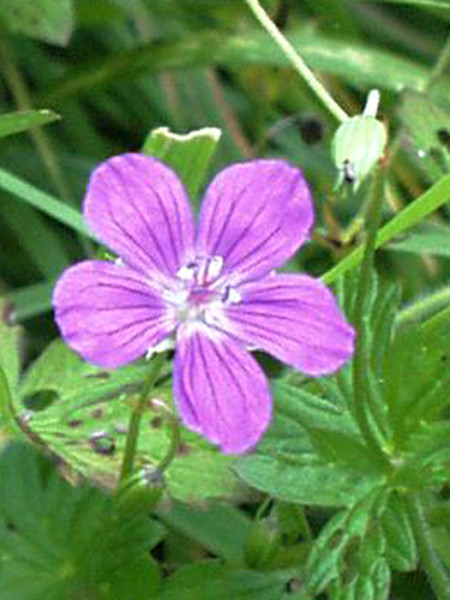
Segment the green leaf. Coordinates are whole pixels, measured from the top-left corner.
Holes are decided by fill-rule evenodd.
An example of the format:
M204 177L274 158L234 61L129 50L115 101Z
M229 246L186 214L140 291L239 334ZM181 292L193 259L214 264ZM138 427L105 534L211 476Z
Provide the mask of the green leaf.
M21 347L22 331L20 327L10 324L11 308L10 304L0 297L0 444L2 441L2 437L12 433L16 433L18 429L11 413L10 407L13 400L17 393L21 363Z
M189 506L176 502L170 508L162 507L158 514L160 518L164 523L182 533L191 539L196 541L209 551L231 563L242 564L244 559L244 545L251 528L251 521L244 513L230 505L217 503L204 507Z
M450 229L447 225L435 223L423 223L416 229L410 233L403 239L392 243L387 246L387 249L392 250L420 255L429 254L446 257L450 257Z
M331 431L327 429L311 428L307 430L311 440L317 452L325 461L346 467L354 468L356 470L361 470L366 473L372 471L376 474L377 469L370 459L369 449L360 441L356 437L341 432Z
M21 363L20 352L20 345L22 333L21 328L16 325L12 324L10 320L12 312L12 307L8 302L0 297L0 365L3 370L7 380L9 389L13 395L17 392Z
M402 97L402 102L398 111L400 120L414 148L414 154L416 158L416 164L424 171L429 174L431 180L435 180L449 171L450 163L450 148L447 141L450 134L450 113L425 95L417 91L407 90Z
M154 600L209 600L213 598L217 600L279 600L286 584L292 576L291 572L281 572L264 573L253 571L235 570L214 561L199 561L195 564L186 566L167 579L163 592Z
M450 321L450 306L422 324L410 323L398 331L390 352L386 357L385 369L386 385L386 399L391 408L395 423L404 431L409 429L416 430L422 422L435 419L450 400L446 391L446 385L450 376L449 370L442 367L449 361L450 351L448 334Z
M30 445L15 444L7 447L0 458L0 530L2 542L0 549L0 600L69 600L84 597L103 599L126 600L131 596L137 600L145 600L159 589L159 575L147 551L160 542L165 533L162 526L141 513L131 519L121 521L116 513L112 499L96 489L85 486L73 488L58 475L50 463L42 459ZM140 589L140 582L146 582L146 590Z
M290 67L290 62L264 31L249 28L244 34L228 36L215 32L197 32L195 38L191 35L173 42L148 44L93 65L89 64L80 65L79 75L71 75L60 81L58 85L39 96L39 101L47 105L66 97L91 92L92 87L134 76L140 72L155 73L171 70L183 70L193 67L206 67L214 65L225 65L239 69L246 65L266 65ZM289 32L289 39L305 61L311 68L338 76L342 80L365 89L372 87L391 90L395 92L407 88L420 90L428 83L430 72L420 64L391 52L378 49L363 43L357 43L323 34L316 30L305 27L297 27ZM449 98L450 86L448 81L436 84L435 93L443 99Z
M361 598L371 600L386 600L389 594L390 582L390 572L385 557L385 543L378 525L378 519L383 512L386 499L386 490L382 488L375 488L361 499L332 517L323 528L315 541L305 569L305 587L314 596L327 589L332 590L335 598L357 600Z
M40 314L51 309L51 297L56 281L54 280L48 282L46 281L11 291L7 296L8 301L13 305L13 313L17 323L22 321Z
M68 43L74 27L74 13L72 0L34 0L30 2L26 0L2 0L2 6L1 17L10 30L14 32L19 32L50 44L64 46Z
M389 497L386 507L380 521L384 536L386 540L386 554L390 567L398 571L411 571L415 569L417 564L418 558L417 549L409 515L403 497L394 491Z
M9 199L0 206L0 217L15 237L31 265L35 264L44 277L53 278L60 274L63 269L69 266L70 260L68 251L59 233L55 231L43 216L28 206Z
M19 133L35 127L41 126L55 121L60 119L60 116L54 112L46 109L40 110L31 110L11 113L0 116L0 138Z
M381 3L394 4L401 4L414 5L444 9L450 10L450 0L362 0L365 2Z
M424 331L431 330L443 320L449 319L450 315L445 315L444 310L450 308L450 285L431 291L429 294L419 298L402 309L396 317L396 324L399 329L404 327L409 322L422 323L422 328ZM436 322L433 321L436 316Z
M46 447L88 478L112 490L117 482L131 405L135 401L148 374L148 363L144 361L119 369L109 371L88 365L60 341L54 341L33 365L27 374L21 387L20 402L16 402L15 409L20 417L27 408L26 429ZM179 454L166 474L168 493L179 500L190 501L213 497L235 496L241 489L229 467L233 458L221 454L195 434L185 431ZM151 401L141 429L137 464L156 465L166 453L171 440L171 420L166 412L172 410L172 389L170 380L154 390L154 398L166 406L162 408ZM42 401L48 405L38 410Z
M186 134L177 134L172 132L166 127L161 127L150 132L143 146L143 152L151 156L157 157L173 168L178 174L185 185L191 198L196 200L200 187L203 182L213 154L219 141L221 134L220 128L206 127L196 131L192 131Z
M0 188L8 192L47 215L77 232L94 239L93 235L89 232L82 215L76 210L37 188L0 168Z
M327 506L347 506L378 484L380 480L379 475L372 472L362 472L358 469L326 460L318 454L311 442L309 431L319 424L332 435L334 431L346 435L356 434L355 424L343 410L335 407L321 398L283 384L280 391L280 385L275 386L275 417L266 435L253 454L239 459L233 466L237 473L248 484L274 497L288 502Z
M430 214L445 204L450 198L450 174L441 179L418 198L402 210L385 225L379 230L376 239L376 249L390 241L396 236L401 234L424 219ZM361 262L365 246L361 245L343 259L334 267L328 271L322 276L322 280L326 283L332 283L346 271L355 267Z

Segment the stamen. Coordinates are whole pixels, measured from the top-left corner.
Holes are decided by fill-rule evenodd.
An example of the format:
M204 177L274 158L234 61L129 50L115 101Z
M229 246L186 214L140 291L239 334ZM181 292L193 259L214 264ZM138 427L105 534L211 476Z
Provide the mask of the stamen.
M176 274L178 278L184 281L193 281L195 277L196 269L196 264L194 263L189 263L189 264L182 267L178 270L177 274Z
M219 276L223 266L223 258L220 256L212 256L214 257L200 259L197 264L197 268L196 279L198 284L204 286L209 284L213 282Z
M240 293L234 288L230 286L228 286L225 291L223 301L228 304L237 304L241 302L242 301L242 297Z

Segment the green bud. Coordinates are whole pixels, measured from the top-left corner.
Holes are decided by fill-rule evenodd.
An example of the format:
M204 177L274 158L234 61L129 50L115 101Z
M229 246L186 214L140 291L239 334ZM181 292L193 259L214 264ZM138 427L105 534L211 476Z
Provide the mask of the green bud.
M383 155L387 139L387 133L384 124L376 119L379 97L379 93L374 89L370 94L363 114L350 118L341 125L336 132L332 144L332 151L334 162L339 172L337 187L345 183L350 184L356 190Z
M158 470L147 468L143 468L124 482L119 489L116 498L116 510L123 516L131 516L137 513L142 512L150 513L156 506L161 498L164 488L164 483L162 477Z

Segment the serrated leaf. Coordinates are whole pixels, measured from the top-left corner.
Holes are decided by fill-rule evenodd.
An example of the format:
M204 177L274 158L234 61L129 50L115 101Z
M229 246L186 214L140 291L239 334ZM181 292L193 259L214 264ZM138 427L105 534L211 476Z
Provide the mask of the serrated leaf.
M312 394L281 384L275 384L275 417L268 431L254 453L237 460L233 467L241 478L250 485L274 497L289 502L328 506L348 506L379 482L379 474L365 472L346 466L329 462L318 455L310 441L308 430L321 423L324 430L356 434L355 425L346 413ZM308 401L302 403L302 397Z
M205 599L224 600L238 599L243 600L279 600L286 584L293 575L289 572L280 572L264 573L247 570L235 570L214 561L204 561L182 568L166 580L166 584L163 591L155 600L201 600Z
M112 488L116 485L124 447L131 404L135 401L148 371L147 363L143 361L112 371L107 371L88 365L60 341L56 341L48 347L27 373L20 391L20 401L16 402L16 411L19 417L26 417L24 427L52 452L65 461L78 472L108 488ZM181 500L190 501L213 497L232 496L239 493L240 487L229 467L233 458L221 454L195 434L185 431L179 454L166 474L167 489L172 496ZM171 440L171 421L167 414L167 408L171 411L172 399L171 381L155 390L155 398L167 405L165 411L150 401L142 424L137 459L137 465L156 465L166 453ZM54 401L41 411L32 405L44 391L53 396Z
M429 321L436 324L429 327L415 323L408 323L398 331L393 344L385 360L385 396L390 408L392 424L397 430L398 439L404 439L408 432L414 432L420 430L422 423L434 419L449 401L447 390L450 373L442 366L447 363L450 353L449 335L448 337L450 310L446 309Z
M383 533L386 540L386 554L388 562L392 568L398 571L411 571L415 569L418 559L416 543L412 529L409 515L403 497L394 491L390 496L387 503L385 511L380 520Z
M196 199L199 189L203 182L211 159L221 136L221 130L214 127L207 127L184 134L173 133L166 127L161 127L150 132L143 146L143 152L151 156L158 157L173 168L178 174L185 185L192 200Z
M375 476L377 472L377 465L370 460L370 452L366 445L359 441L357 437L340 432L327 429L309 428L308 433L313 445L321 457L327 462L352 468L368 473L372 472Z
M305 568L305 586L313 596L327 589L332 591L332 597L353 600L363 599L385 600L389 594L390 572L386 562L384 540L378 526L378 517L383 513L386 500L386 490L379 486L347 508L334 515L323 528L314 543Z
M112 597L116 600L127 600L131 593L136 600L147 600L149 591L158 592L159 575L148 556L148 550L161 541L165 531L160 525L141 513L133 519L121 520L116 517L113 500L96 489L85 486L74 489L56 473L52 465L42 459L29 444L15 444L7 447L0 458L0 530L2 541L0 548L0 600L70 600L85 597L101 600ZM144 592L133 587L123 590L124 581L130 584L132 575L148 583L148 589Z
M40 110L33 110L16 112L3 115L0 116L0 138L26 131L32 128L45 125L59 119L59 115L49 110L44 109Z

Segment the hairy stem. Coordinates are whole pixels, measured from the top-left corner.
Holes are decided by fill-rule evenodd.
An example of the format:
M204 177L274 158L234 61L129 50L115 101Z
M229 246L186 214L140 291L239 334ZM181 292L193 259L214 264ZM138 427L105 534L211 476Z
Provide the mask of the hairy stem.
M137 448L141 421L145 406L149 395L155 383L159 376L165 361L165 352L154 356L150 364L150 369L149 374L138 400L133 408L130 419L120 473L119 484L122 484L131 474L133 470Z
M293 66L302 78L335 119L340 123L344 122L349 118L345 111L341 108L314 74L309 68L287 39L283 35L267 14L260 4L258 0L244 0L262 26L277 44L291 62Z
M431 530L427 521L424 509L419 496L411 496L407 499L408 511L410 516L416 542L418 546L420 559L423 566L426 572L431 586L436 596L437 600L450 600L450 575L443 564L434 547Z
M384 196L384 172L379 165L374 173L373 178L370 203L366 219L366 238L360 272L358 288L356 296L353 320L357 333L355 353L353 363L353 376L354 388L353 411L357 422L368 447L379 460L380 464L387 464L387 459L381 450L371 427L368 416L368 410L370 410L370 399L366 389L369 384L367 380L368 359L366 350L367 342L367 307L369 296L371 279L373 271L377 232L380 224L382 207Z

